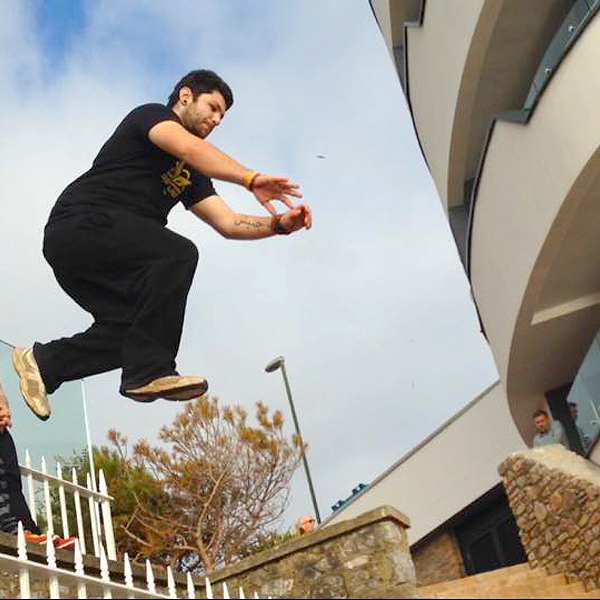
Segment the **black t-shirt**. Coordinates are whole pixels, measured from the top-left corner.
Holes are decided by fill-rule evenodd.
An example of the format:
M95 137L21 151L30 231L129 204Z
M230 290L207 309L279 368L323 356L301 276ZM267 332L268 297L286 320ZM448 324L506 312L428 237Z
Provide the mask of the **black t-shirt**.
M70 184L59 197L50 215L50 222L67 216L109 208L122 210L153 219L166 225L168 212L180 200L187 209L201 200L216 193L211 180L187 164L157 147L148 139L148 131L157 123L168 120L181 123L179 117L169 108L159 104L147 104L136 108L129 113L102 147L89 170Z

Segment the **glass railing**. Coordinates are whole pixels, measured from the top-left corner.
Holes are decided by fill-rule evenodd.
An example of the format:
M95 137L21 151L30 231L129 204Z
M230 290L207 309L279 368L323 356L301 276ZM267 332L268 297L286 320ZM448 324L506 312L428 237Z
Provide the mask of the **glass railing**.
M12 346L0 340L0 382L10 405L13 425L10 431L16 445L19 462L23 465L25 460L25 449L29 450L33 468L40 470L42 456L45 457L49 474L55 474L55 457L60 456L66 459L71 458L74 451L79 452L87 448L87 442L81 381L65 383L50 397L52 410L51 418L45 422L38 419L24 403L19 390L18 378L12 366L11 358Z
M546 51L535 75L524 105L524 110L532 110L536 103L539 96L542 92L559 64L575 40L598 10L600 6L600 0L576 0L561 26L553 38Z
M567 397L567 402L572 403L571 412L585 454L586 456L600 434L600 330L594 338L586 356L579 369Z

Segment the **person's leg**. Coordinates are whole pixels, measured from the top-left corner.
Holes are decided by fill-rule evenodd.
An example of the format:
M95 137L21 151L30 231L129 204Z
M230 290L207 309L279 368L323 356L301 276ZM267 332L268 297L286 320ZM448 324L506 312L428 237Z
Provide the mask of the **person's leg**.
M23 528L37 535L41 533L33 519L22 492L21 476L14 442L9 432L6 428L0 435L0 530L9 533L16 533L18 521L22 522Z
M44 253L62 287L77 303L94 316L95 322L86 332L44 344L35 343L34 353L48 392L56 390L60 383L123 366L122 391L143 385L165 375L175 374L175 359L179 346L187 297L198 259L198 253L192 242L151 220L115 211L100 215L93 215L67 219L48 228L45 239Z

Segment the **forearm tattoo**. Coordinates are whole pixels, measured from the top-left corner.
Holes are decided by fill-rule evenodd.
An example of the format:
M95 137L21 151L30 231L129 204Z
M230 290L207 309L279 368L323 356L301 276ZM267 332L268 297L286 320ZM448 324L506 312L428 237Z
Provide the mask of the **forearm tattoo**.
M246 215L239 215L237 219L234 222L235 227L242 231L264 232L270 231L270 219L266 218L254 217Z

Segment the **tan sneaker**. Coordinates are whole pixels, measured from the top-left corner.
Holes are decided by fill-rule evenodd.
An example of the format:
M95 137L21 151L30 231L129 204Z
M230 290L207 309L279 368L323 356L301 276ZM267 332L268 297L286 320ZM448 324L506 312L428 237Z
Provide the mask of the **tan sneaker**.
M176 375L171 375L159 378L141 387L129 389L124 392L125 395L137 401L148 402L161 398L173 401L187 401L201 396L207 392L208 384L205 379L198 377L188 377Z
M21 393L27 405L39 419L46 420L50 417L51 411L45 388L32 348L15 348L12 353L12 364L19 377L19 384Z

